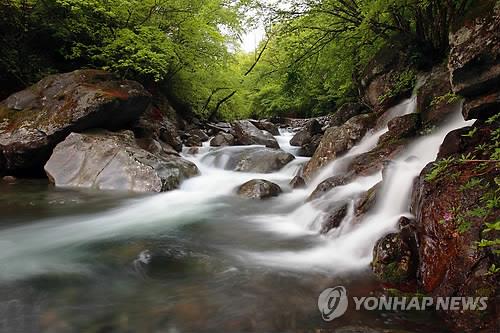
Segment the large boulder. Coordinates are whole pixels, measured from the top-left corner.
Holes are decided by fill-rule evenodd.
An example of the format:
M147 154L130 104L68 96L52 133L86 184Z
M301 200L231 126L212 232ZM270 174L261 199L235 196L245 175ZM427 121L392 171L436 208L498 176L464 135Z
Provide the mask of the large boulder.
M500 81L500 33L500 6L497 1L485 0L472 12L477 15L466 16L465 21L461 27L450 34L450 43L451 47L448 65L450 71L452 88L454 92L465 97L467 102L482 96L471 106L464 108L464 116L467 120L476 118L485 119L498 112L500 105L498 96Z
M311 159L305 166L303 174L304 179L309 180L322 168L342 154L346 152L356 144L374 124L376 118L375 114L372 113L368 114L363 114L353 117L343 125L339 127L334 127L327 129L316 151Z
M495 297L498 297L498 290L500 274L493 271L487 273L493 264L499 265L498 257L491 253L499 248L494 242L500 238L500 232L494 228L485 233L488 224L494 224L500 217L499 205L493 203L498 187L499 167L495 161L492 137L499 124L478 124L473 131L467 130L468 136L463 136L464 130L451 133L446 137L441 149L439 159L425 167L415 182L412 198L412 211L416 218L417 228L419 264L418 275L418 282L421 289L432 296L489 297L490 301L487 312L469 311L457 313L451 312L447 313L447 318L451 319L461 332L486 331L496 326L494 310ZM493 246L477 246L479 242L489 243Z
M278 196L282 191L279 185L266 180L260 179L255 179L247 182L240 186L237 191L238 195L244 197L254 199L261 199L259 200L266 199L272 197Z
M142 192L159 192L171 190L177 188L183 180L199 174L196 165L179 157L168 155L154 155L136 145L132 131L125 131L118 133L100 131L84 134L72 133L62 142L56 146L52 155L46 164L45 169L50 181L59 187L70 187L93 188L103 190L112 190Z
M235 171L261 173L271 173L281 169L290 162L296 158L293 155L282 150L269 148L259 147L239 148L232 147L228 148L222 148L215 151L211 152L204 157L204 161L210 161L218 167Z
M150 106L151 96L138 82L121 80L109 73L97 70L80 70L69 73L49 76L27 89L12 95L0 103L0 173L31 174L41 172L54 147L72 132L78 132L91 128L120 129L133 123Z
M263 145L269 148L279 148L279 144L270 132L260 130L248 120L242 120L240 121L235 121L233 124L233 128L235 137L238 144L243 145Z

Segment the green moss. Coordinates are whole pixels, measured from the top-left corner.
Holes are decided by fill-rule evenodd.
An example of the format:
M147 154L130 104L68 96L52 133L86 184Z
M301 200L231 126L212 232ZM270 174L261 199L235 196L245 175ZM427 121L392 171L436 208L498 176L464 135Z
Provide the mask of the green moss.
M384 266L384 267L381 278L384 281L392 283L399 283L405 281L407 278L407 272L403 270L400 268L400 264L397 262L392 262L390 263Z

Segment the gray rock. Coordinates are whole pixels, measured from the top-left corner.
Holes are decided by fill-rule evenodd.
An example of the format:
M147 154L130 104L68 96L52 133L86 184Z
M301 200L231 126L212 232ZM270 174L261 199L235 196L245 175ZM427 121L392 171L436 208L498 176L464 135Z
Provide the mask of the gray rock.
M323 136L319 145L310 161L305 165L303 176L307 181L311 178L322 168L342 154L346 152L356 144L374 124L376 117L375 113L369 113L356 116L352 118L342 126L329 128Z
M150 105L151 95L137 82L120 80L112 74L97 70L80 70L69 73L49 76L23 91L12 95L0 104L0 173L27 174L41 173L45 163L49 158L53 148L72 132L78 132L92 128L104 128L113 130L124 128L137 120Z
M221 132L220 131L210 142L210 146L215 147L227 146L231 146L235 144L235 139L233 135L229 133Z
M241 148L232 147L228 148L222 148L206 155L203 159L213 161L216 166L228 170L259 173L271 173L279 170L295 158L293 155L279 149L274 149L261 147Z
M268 132L274 136L279 136L280 134L279 130L277 126L271 122L263 120L258 120L260 121L251 121L253 125L257 127L258 129L267 131Z
M315 135L322 133L322 126L316 119L312 119L306 123L302 129L298 131L290 141L290 145L299 147L309 143Z
M233 123L233 127L237 143L241 145L263 145L270 148L279 148L279 145L276 140L271 134L266 131L262 131L255 126L248 120L241 120Z
M304 180L301 176L296 176L290 181L289 185L294 189L302 188L306 187L306 184Z
M255 179L245 183L238 188L238 195L244 197L255 199L261 199L259 200L266 199L272 197L278 196L282 191L278 185L266 180L260 179Z
M139 147L134 140L132 132L128 131L117 133L102 131L83 134L71 133L62 143L58 144L49 160L45 166L45 170L51 182L60 187L71 187L92 188L104 190L112 190L142 192L160 192L176 189L183 180L199 174L196 165L179 157L154 155Z

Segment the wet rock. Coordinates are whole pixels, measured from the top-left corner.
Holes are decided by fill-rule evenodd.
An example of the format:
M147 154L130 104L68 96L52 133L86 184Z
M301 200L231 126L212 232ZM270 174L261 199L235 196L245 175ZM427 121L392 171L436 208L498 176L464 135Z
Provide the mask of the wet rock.
M376 202L377 194L380 190L382 186L382 182L379 182L367 191L360 196L356 201L354 206L354 210L355 222L359 222L371 209L375 207Z
M297 147L303 146L311 142L313 137L318 134L322 134L322 127L319 122L315 119L311 119L306 123L302 129L298 131L290 141L290 145L295 146L299 146Z
M346 152L356 144L374 124L376 118L375 114L371 113L356 116L352 118L342 126L329 128L325 133L316 151L311 159L305 166L303 176L306 180L306 181L310 179L322 168L342 154Z
M279 136L280 134L279 130L277 126L271 122L263 120L258 120L260 121L251 121L253 125L257 127L258 129L267 131L268 132L274 136Z
M448 68L444 64L435 67L428 73L424 83L417 89L417 109L421 116L423 124L428 127L441 124L448 116L459 108L463 100L458 96L453 94L450 81Z
M498 274L486 274L487 270L494 262L488 249L476 246L481 239L498 239L500 235L498 231L484 232L485 224L497 221L500 215L498 208L486 209L483 200L488 193L493 193L499 189L494 179L500 176L500 171L495 163L483 165L472 161L459 163L459 157L475 153L475 159L490 159L490 154L477 148L483 144L490 144L491 134L494 128L498 128L498 124L484 124L478 123L473 135L465 137L460 134L463 130L449 133L440 152L440 159L450 157L455 159L446 169L429 177L435 163L428 164L415 181L412 196L412 212L416 218L419 253L418 282L421 289L433 296L495 297L498 293ZM489 305L487 311L446 312L446 317L457 327L457 331L469 332L492 329L497 324L493 306ZM479 182L473 186L473 181Z
M299 151L299 156L308 157L312 157L317 149L320 143L323 136L322 134L318 134L314 136L307 142L308 143L303 144Z
M241 148L232 147L230 148L223 148L212 152L206 155L204 158L212 161L217 166L229 170L246 172L265 173L271 173L281 169L290 162L296 158L293 155L279 149L274 149L261 147Z
M413 82L403 79L411 74L410 57L404 52L393 46L388 46L381 49L366 67L362 75L361 84L364 94L364 100L377 111L383 110L395 105L401 100L410 96L413 88ZM402 81L408 81L407 84L402 84Z
M382 238L376 243L373 254L372 269L379 280L384 282L398 285L407 282L415 277L416 268L416 264L412 259L412 255L411 250L407 243L403 240L400 233L391 233Z
M328 178L320 183L307 199L307 201L311 201L319 198L334 188L340 186L347 184L348 178L349 177L343 176L334 176L329 178Z
M154 155L167 156L175 156L180 157L179 153L173 148L169 145L161 141L156 140L152 138L141 138L135 140L138 146Z
M107 72L96 70L80 70L69 73L49 76L23 91L12 95L0 103L0 151L2 172L8 172L14 174L32 174L40 172L48 159L55 145L63 140L69 133L96 127L114 129L122 128L132 123L150 106L151 96L139 83L132 81L124 81Z
M347 103L342 105L339 109L335 111L330 120L329 127L341 126L351 118L360 114L368 113L369 109L365 105L358 103Z
M255 179L245 183L238 188L238 195L244 197L255 199L266 199L272 197L278 196L282 191L280 187L276 184L266 180L260 179Z
M182 141L178 133L178 129L174 121L168 118L160 109L154 107L147 110L132 127L132 128L137 138L150 138L159 141L161 141L171 146L175 151L180 152L182 149Z
M496 5L494 1L485 1L481 4L477 6L483 10L476 9L476 12L482 12L476 17L471 17L458 29L450 34L450 44L451 48L449 56L448 66L451 76L451 83L454 92L466 97L473 97L487 93L492 90L497 90L500 83L500 36L497 31L500 31L500 6Z
M355 157L351 163L350 170L356 174L364 176L367 176L383 169L386 161L395 159L399 153L401 153L408 143L408 139L398 139L400 140L387 141L380 144L371 151L362 154Z
M304 180L301 176L296 176L290 181L289 185L294 189L302 188L306 187L306 184Z
M269 133L261 130L254 126L250 121L246 120L241 120L233 123L234 135L238 144L243 145L263 145L269 148L279 148L279 145L274 137Z
M102 131L83 134L71 133L64 141L57 145L45 168L50 181L59 187L73 187L92 188L104 190L111 190L145 192L158 192L171 190L177 188L183 180L198 175L198 168L192 163L176 156L162 156L154 155L139 147L134 140L132 132L128 131L117 133Z
M412 137L416 135L421 126L420 114L413 113L392 119L388 124L388 132L382 135L379 141L383 143L384 142L389 142L400 139Z
M335 205L335 207L331 208L329 213L327 217L323 223L320 232L321 234L325 234L334 229L338 228L341 224L341 223L346 216L347 214L348 205L346 204L338 204L340 205Z
M462 128L449 132L446 136L441 145L439 149L438 155L438 159L444 158L454 154L457 154L465 150L469 144L470 146L471 138L465 135L470 132L473 128L471 125L466 127ZM475 135L475 141L476 145L479 141L479 137Z
M221 132L220 131L210 142L210 146L215 147L227 146L231 146L235 144L235 139L233 135L229 133Z
M466 101L463 107L462 114L466 120L475 119L480 119L485 120L494 115L498 113L500 109L500 90L495 92L474 98L471 101L470 99Z

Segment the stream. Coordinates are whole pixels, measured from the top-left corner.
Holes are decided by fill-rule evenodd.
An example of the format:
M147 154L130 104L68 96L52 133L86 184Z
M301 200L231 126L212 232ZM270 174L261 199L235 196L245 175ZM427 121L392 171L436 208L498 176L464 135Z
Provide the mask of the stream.
M381 172L354 180L349 184L335 188L324 196L309 203L304 203L308 196L323 179L346 172L354 157L375 147L380 136L387 131L387 123L390 119L416 111L416 98L412 97L388 111L381 127L370 132L348 152L325 167L305 189L292 190L288 184L308 158L298 157L278 173L256 174L224 170L224 159L214 160L207 145L193 155L185 151L183 157L197 164L202 174L184 182L179 190L158 194L126 194L54 188L42 180L20 180L15 184L0 183L0 332L319 332L396 332L447 332L442 322L431 312L348 311L344 316L329 323L323 321L317 307L318 296L323 289L343 284L351 295L369 296L371 292L381 289L370 270L373 246L379 238L396 229L399 217L411 215L408 210L412 182L426 164L435 159L439 146L448 132L467 125L459 110L438 129L415 140L388 167L377 203L361 223L352 223L354 200L383 179ZM235 188L247 181L256 178L267 179L280 185L284 192L281 196L265 201L246 200L235 195ZM325 215L324 208L332 201L350 202L348 213L340 227L322 236L319 232ZM298 149L289 145L293 132L284 128L276 138L283 150L296 154ZM253 147L218 147L228 154Z

